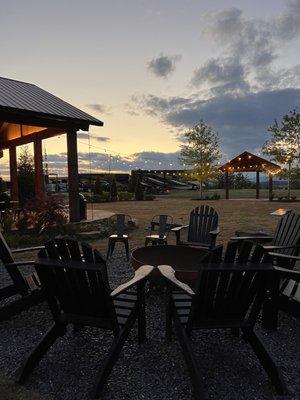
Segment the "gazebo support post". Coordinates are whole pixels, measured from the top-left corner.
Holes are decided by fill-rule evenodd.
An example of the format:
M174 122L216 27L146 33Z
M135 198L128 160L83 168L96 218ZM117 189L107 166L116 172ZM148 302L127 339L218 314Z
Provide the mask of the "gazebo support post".
M269 201L271 201L273 197L273 178L271 174L269 174Z
M77 142L77 134L76 130L71 130L67 132L67 144L68 166L68 179L69 201L69 212L70 222L80 222L79 205L79 186L78 165Z
M9 148L9 159L10 171L11 191L12 208L17 208L18 206L19 197L18 188L17 165L17 159L16 146L12 146L10 147Z
M256 171L256 199L259 199L260 197L260 180L259 171Z
M34 141L34 156L35 178L35 197L37 200L43 198L45 193L44 181L43 170L42 146L42 141L37 135Z
M228 199L229 199L229 179L228 172L226 169L225 176L225 198Z

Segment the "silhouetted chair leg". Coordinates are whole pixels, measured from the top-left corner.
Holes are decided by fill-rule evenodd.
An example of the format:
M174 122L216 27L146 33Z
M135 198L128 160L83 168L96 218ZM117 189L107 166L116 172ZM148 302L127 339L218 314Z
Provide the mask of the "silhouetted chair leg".
M279 395L283 395L288 394L288 390L286 386L285 382L278 368L265 348L263 344L258 337L254 332L249 330L243 329L243 332L247 340L253 349L261 364L265 370L269 377L276 390Z
M98 398L100 395L114 366L118 359L119 355L131 329L136 319L131 317L131 320L127 322L126 326L116 335L111 346L97 379L92 395L94 398Z
M115 249L115 247L116 241L112 241L111 246L111 250L110 255L111 257L113 253Z
M124 242L126 253L127 260L129 261L130 258L129 253L129 245L128 240L125 240Z
M23 367L21 367L17 381L19 384L23 384L27 379L32 371L40 361L44 355L49 349L56 340L58 338L64 335L66 331L66 327L63 325L59 325L55 323L52 326L44 336L35 349L31 353L27 359Z
M111 241L109 238L108 244L107 257L106 257L108 260L111 254Z
M200 373L198 364L195 359L193 350L191 347L189 339L185 331L178 318L175 315L174 321L175 327L178 337L179 341L182 351L184 357L189 371L192 383L194 392L194 396L196 400L202 400L206 398L204 392L202 391L201 384L203 381Z

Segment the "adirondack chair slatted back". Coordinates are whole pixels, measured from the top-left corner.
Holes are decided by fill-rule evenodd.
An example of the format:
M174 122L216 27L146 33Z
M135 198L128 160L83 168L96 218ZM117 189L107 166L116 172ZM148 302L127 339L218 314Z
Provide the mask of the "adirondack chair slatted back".
M130 215L122 214L117 214L111 217L111 218L116 221L116 232L118 237L121 238L123 237L125 230L126 222L131 220L131 216Z
M273 245L278 246L294 246L300 243L300 215L295 214L294 212L291 212L282 217L276 229L274 236ZM286 249L284 250L280 250L281 253L288 254L293 254L293 249Z
M202 206L198 207L191 211L190 216L188 232L188 242L193 242L197 243L210 244L211 242L211 237L209 232L215 230L218 226L218 215L216 211L212 207L208 206L200 205Z
M248 270L245 268L241 267L234 270L224 270L220 269L212 270L207 270L203 269L200 273L199 280L196 289L196 295L193 300L191 309L188 320L188 328L191 329L194 325L209 324L215 323L216 327L220 327L227 322L229 323L235 320L241 327L247 317L248 322L253 326L259 313L265 290L265 281L264 272L257 270Z
M70 239L55 239L57 240L47 242L45 246L45 251L41 251L38 256L47 262L43 264L41 259L40 264L36 265L36 270L42 285L45 289L54 319L59 319L62 315L66 315L96 319L103 322L104 327L118 331L118 325L114 307L110 295L111 291L108 282L105 262L100 254L87 245L82 245L82 253L78 241ZM68 261L78 262L76 265L68 263Z
M6 241L1 232L0 233L0 258L7 272L14 283L17 287L20 294L24 295L28 292L29 288L29 287L26 281L21 273L18 268L14 267L15 266L11 267L7 264L10 264L14 262L13 254L12 253Z
M173 217L169 215L163 214L159 215L155 215L152 219L150 225L151 232L155 232L155 227L158 226L158 234L160 239L163 239L166 234L170 229L172 227L173 221Z

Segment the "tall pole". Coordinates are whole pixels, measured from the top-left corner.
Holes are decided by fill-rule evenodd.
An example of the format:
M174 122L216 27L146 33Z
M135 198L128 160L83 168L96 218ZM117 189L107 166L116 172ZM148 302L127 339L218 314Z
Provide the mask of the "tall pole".
M19 197L18 185L17 168L17 161L16 146L12 146L10 147L9 148L9 158L10 172L11 192L11 197L13 209L18 207Z
M269 201L271 201L273 196L273 178L271 174L269 174Z
M226 170L225 175L225 198L228 199L229 199L229 181L228 170Z
M42 146L42 141L40 138L36 137L34 141L34 156L35 178L35 198L38 199L42 199L44 195L44 184L43 167Z
M77 140L77 134L76 130L71 130L67 132L67 144L68 166L68 178L69 200L69 210L70 222L80 222L79 203L79 186L78 163Z
M259 199L260 197L260 180L259 171L256 171L256 199Z

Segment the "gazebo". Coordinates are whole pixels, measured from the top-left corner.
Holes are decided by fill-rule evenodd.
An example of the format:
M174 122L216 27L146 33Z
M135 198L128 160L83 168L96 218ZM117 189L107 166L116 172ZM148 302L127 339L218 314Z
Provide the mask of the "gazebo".
M42 154L42 140L66 133L67 137L69 204L69 214L71 223L79 221L79 190L78 169L77 136L77 130L88 130L90 125L103 126L103 122L93 117L46 91L33 84L0 77L0 150L9 149L9 158L12 201L18 202L17 160L16 147L33 142L34 147L35 187L35 196L40 197L44 195L43 165Z
M280 166L273 163L249 152L245 151L220 167L219 166L219 170L225 173L225 185L226 199L229 199L229 180L228 178L230 173L239 172L256 172L256 199L260 199L260 172L266 173L269 177L269 199L271 199L273 188L273 176L277 174L281 170Z

